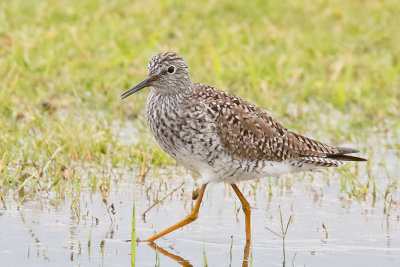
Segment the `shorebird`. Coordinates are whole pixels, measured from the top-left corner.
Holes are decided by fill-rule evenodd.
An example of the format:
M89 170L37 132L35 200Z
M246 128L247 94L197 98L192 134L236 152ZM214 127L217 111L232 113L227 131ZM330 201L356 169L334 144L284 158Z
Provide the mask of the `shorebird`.
M192 222L197 219L200 206L207 184L213 182L222 182L229 183L241 202L245 218L246 245L250 242L251 237L250 224L250 205L238 188L235 183L242 181L303 171L317 171L324 167L339 167L346 161L366 161L366 159L349 155L360 151L355 149L328 145L298 134L289 130L271 116L269 112L236 96L204 84L192 83L187 63L181 56L173 52L167 52L155 55L148 64L148 77L135 86L120 95L123 99L146 87L151 87L146 104L146 121L157 142L162 149L178 162L201 177L203 183L193 209L184 219L149 238L143 241L152 242L161 237Z

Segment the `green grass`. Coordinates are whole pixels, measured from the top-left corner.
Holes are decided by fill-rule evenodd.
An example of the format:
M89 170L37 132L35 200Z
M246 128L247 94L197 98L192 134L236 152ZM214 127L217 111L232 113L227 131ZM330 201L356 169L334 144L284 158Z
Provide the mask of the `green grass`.
M155 53L170 50L179 52L189 63L193 81L206 83L239 95L269 110L291 128L335 144L346 142L358 143L365 153L374 147L367 141L370 136L384 136L389 132L394 140L398 140L400 89L400 36L398 32L400 5L397 0L377 1L194 1L63 1L0 1L0 195L15 193L20 202L33 197L39 192L55 192L59 195L79 195L81 186L89 186L95 191L112 179L111 171L118 168L125 174L138 167L142 168L150 164L158 168L174 163L154 144L143 123L143 109L147 92L142 92L122 102L119 94L145 77L147 73L147 62ZM134 139L128 144L120 135L121 131ZM398 142L390 145L399 150Z

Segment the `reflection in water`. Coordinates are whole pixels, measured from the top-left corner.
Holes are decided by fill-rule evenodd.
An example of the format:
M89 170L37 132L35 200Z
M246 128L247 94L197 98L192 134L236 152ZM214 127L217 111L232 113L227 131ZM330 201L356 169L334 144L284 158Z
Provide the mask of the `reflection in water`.
M78 228L77 226L79 222L79 218L77 218L76 213L71 211L73 210L71 208L70 215L69 233L70 243L70 261L72 262L76 259L75 256L76 248L75 250L77 231L78 233ZM78 246L77 258L78 257L79 257L81 250Z
M147 242L148 246L174 261L182 266L187 267L191 267L193 266L189 261L185 259L180 256L168 251L165 249L157 245L153 242ZM250 246L250 242L246 242L245 248L244 249L244 253L242 265L244 267L248 267L249 260Z
M28 229L30 235L34 242L36 247L37 247L37 254L38 256L41 255L45 261L46 262L48 263L50 260L48 256L46 255L47 249L45 248L41 248L41 246L42 242L39 239L35 233L33 229L25 220L23 212L20 210L19 209L19 214L22 222L26 228L27 229ZM28 252L28 256L29 258L29 254Z
M282 240L265 229L281 229L279 206L286 213L293 213L293 221L286 241L287 265L295 260L294 265L338 266L344 263L349 266L400 266L400 191L394 188L387 198L386 213L382 194L371 200L350 199L341 189L341 179L324 173L320 176L291 176L286 179L275 179L244 183L238 185L245 196L249 198L252 209L253 235L251 252L244 238L244 217L240 210L240 203L228 185L213 185L205 195L198 220L175 234L158 241L160 260L174 261L184 266L202 266L201 250L206 251L209 266L239 266L282 266ZM13 262L15 266L33 266L62 265L73 260L73 265L90 266L129 266L131 262L131 245L126 241L131 235L132 226L131 217L133 197L133 176L131 182L112 186L106 206L101 195L81 192L79 208L67 198L61 199L47 194L19 205L9 197L2 196L0 200L0 226L3 230L0 236L0 262ZM136 208L141 213L185 180L185 184L148 212L147 216L151 217L151 223L136 219L137 236L148 236L164 226L186 215L192 207L191 190L197 185L190 175L170 178L158 174L157 178L147 179L136 190ZM136 266L154 266L153 249L139 244L136 255ZM386 178L377 169L375 178L377 187L381 186L378 192L385 192ZM167 251L172 246L174 252L179 251L179 256ZM235 236L235 244L230 244L230 235ZM393 174L391 179L398 182L398 175ZM400 170L400 166L393 164L393 169ZM237 211L237 221L233 220Z
M158 246L153 242L149 242L148 245L150 247L156 251L160 252L160 253L169 258L173 260L182 266L187 267L193 267L193 265L187 260L173 253L169 252L166 250Z
M172 235L157 241L160 253L156 261L161 260L161 266L173 259L181 265L188 264L195 266L202 266L201 248L206 252L208 266L238 266L239 262L244 266L314 265L337 266L344 262L348 265L374 266L384 264L400 264L400 208L392 208L390 216L384 215L382 198L375 204L372 199L355 200L342 191L342 181L337 177L325 172L320 174L291 176L286 179L280 178L239 184L240 189L249 201L252 208L252 246L250 259L250 246L245 244L243 232L245 221L240 209L240 204L229 185L216 184L206 192L198 220ZM160 186L156 188L154 180L148 179L137 187L136 196L136 208L140 211L146 211L149 207L153 207L146 215L152 218L148 222L137 219L137 236L150 236L159 229L174 222L185 215L192 207L193 203L190 193L197 183L189 175L172 179L160 178ZM154 266L154 261L149 260L154 253L145 246L138 245L136 263L141 266ZM289 222L282 223L282 214L290 214L290 230L283 241ZM184 186L166 199L162 193L167 194L174 188L181 185L183 179L185 182ZM236 235L240 245L230 245L229 235ZM283 229L283 233L277 236L266 229ZM155 202L162 198L164 202L154 207ZM398 200L400 194L392 190ZM232 220L236 214L237 222ZM178 255L171 253L179 251Z
M10 197L2 197L7 204L7 209L1 209L1 199L0 204L1 215L0 228L5 229L0 236L0 262L13 262L13 266L37 266L58 265L62 266L69 262L79 266L109 266L114 265L127 266L131 263L130 252L130 244L124 241L131 235L131 217L125 217L132 211L133 193L133 185L124 183L121 187L114 183L108 199L108 206L103 202L103 198L98 194L93 194L89 191L83 191L78 199L73 201L68 198L62 200L50 194L43 194L32 200L27 201L22 204L18 204Z

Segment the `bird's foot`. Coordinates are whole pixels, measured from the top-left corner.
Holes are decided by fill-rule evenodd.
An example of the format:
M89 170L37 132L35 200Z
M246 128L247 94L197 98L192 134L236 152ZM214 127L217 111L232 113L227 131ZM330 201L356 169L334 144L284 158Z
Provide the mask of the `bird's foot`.
M143 240L138 237L137 238L136 240L138 243L142 242L146 242L146 240Z

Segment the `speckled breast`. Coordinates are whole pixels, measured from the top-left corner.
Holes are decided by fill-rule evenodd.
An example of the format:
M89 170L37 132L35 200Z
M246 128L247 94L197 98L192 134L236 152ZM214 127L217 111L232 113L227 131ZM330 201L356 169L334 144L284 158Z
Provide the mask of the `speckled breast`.
M218 142L211 118L207 122L200 110L193 110L186 105L188 94L181 94L177 95L171 94L165 95L156 93L152 90L147 99L146 114L147 124L154 135L157 142L162 149L173 158L187 168L197 173L200 173L200 169L208 167L204 165L212 165L215 160L219 155L215 154L222 148L218 148Z

